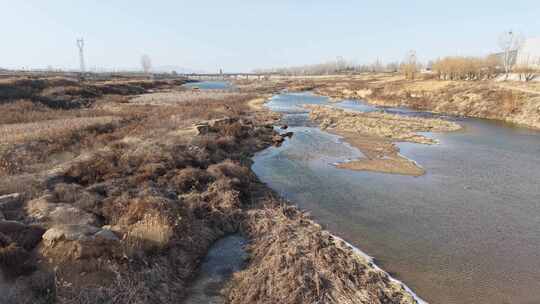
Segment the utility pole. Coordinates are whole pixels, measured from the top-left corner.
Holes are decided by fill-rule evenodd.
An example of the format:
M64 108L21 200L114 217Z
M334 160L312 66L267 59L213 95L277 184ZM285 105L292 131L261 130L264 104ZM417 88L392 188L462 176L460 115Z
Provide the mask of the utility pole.
M80 72L83 73L85 72L84 52L84 42L83 38L79 38L78 40L77 38L77 45L79 49L80 68Z

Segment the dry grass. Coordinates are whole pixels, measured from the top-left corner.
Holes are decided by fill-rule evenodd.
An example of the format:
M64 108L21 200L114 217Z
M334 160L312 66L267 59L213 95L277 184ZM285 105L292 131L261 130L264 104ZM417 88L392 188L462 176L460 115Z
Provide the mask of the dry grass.
M361 78L354 78L347 81L336 79L325 81L313 82L316 93L338 99L361 99L377 105L396 107L406 107L414 109L460 116L466 116L500 120L540 129L540 116L536 108L536 98L540 93L538 83L528 82L500 82L493 80L465 81L433 81L433 74L425 74L422 79L411 81L406 80L397 76L371 74ZM295 87L294 81L291 87Z
M346 245L329 234L294 207L282 205L275 201L269 201L266 209L251 211L247 226L248 232L253 240L249 247L251 258L247 269L235 275L228 291L228 301L233 304L256 303L282 303L286 304L309 303L414 303L412 297L400 286L389 279L388 275L371 267L364 258L356 254Z
M245 94L226 91L221 91L213 90L211 91L183 91L169 92L146 94L133 98L130 102L135 104L158 105L174 105L178 103L191 102L214 101L221 102L225 100L238 99L245 99Z
M17 124L66 118L83 117L87 117L106 116L111 114L104 111L84 109L68 110L59 109L55 110L49 108L41 104L33 102L29 100L17 100L17 101L0 105L0 125L9 124Z
M164 250L169 243L173 236L174 228L169 222L169 221L156 214L145 214L142 219L130 227L129 231L125 235L123 244L125 252L129 257L140 251L149 252L160 250Z
M27 123L4 125L0 126L0 140L4 143L10 144L43 139L61 137L66 135L74 131L80 130L91 127L110 124L118 120L118 118L109 116L104 116L102 117L94 117L68 118Z
M412 92L429 92L443 90L453 83L452 81L445 81L427 80L423 81L421 80L419 81L414 81L409 83L406 87L406 89Z

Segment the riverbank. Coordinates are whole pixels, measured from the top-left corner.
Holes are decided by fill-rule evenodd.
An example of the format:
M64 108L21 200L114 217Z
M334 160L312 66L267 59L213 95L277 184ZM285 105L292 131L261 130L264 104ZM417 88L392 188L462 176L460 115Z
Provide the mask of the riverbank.
M34 122L44 117L75 119L60 132L52 132L33 137L21 136L17 141L1 147L0 217L0 268L4 276L2 301L21 303L85 303L89 301L124 303L176 303L186 297L201 261L213 243L227 234L240 233L249 239L249 262L244 270L235 274L227 288L221 291L228 303L415 303L415 299L404 287L313 221L304 213L280 199L254 175L250 168L252 154L273 145L279 145L287 137L274 132L275 115L260 106L265 94L284 88L280 83L241 88L239 94L207 97L198 92L196 103L174 83L167 83L166 92L155 92L159 87L120 96L105 93L85 99L85 103L69 104L76 109L62 110L41 104L43 89L62 91L64 82L44 83L51 88L36 89L24 103L5 95L2 106L12 110L25 106L20 122ZM92 117L115 117L113 122L89 126L76 123L81 114ZM58 99L54 105L77 99L73 92L69 100ZM77 82L69 82L70 86L79 87Z
M375 105L395 107L402 107L444 114L499 120L532 128L540 129L540 88L536 82L527 83L514 81L501 82L493 80L485 81L442 81L433 79L428 75L421 75L417 80L406 80L403 76L396 74L366 74L354 76L322 79L296 79L292 89L300 85L313 88L316 93L339 100L344 99L361 99Z

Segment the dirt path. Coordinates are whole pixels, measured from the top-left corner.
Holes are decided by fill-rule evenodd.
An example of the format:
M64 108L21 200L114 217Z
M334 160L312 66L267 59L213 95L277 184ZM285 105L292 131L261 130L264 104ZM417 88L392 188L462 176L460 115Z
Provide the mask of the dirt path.
M518 91L525 93L537 95L540 95L540 88L536 89L532 89L524 88L517 86L505 84L499 84L498 87L505 89L511 90Z

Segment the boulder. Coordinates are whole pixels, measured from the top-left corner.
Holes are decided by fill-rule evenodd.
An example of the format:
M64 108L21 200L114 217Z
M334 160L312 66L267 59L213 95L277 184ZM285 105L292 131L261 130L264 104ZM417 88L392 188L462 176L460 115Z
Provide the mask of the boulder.
M84 241L93 239L100 229L96 227L88 225L60 225L49 229L44 233L42 237L46 245L51 245L59 241Z
M58 225L47 230L43 236L43 245L40 250L42 254L52 260L61 261L86 259L119 254L119 238L110 230L100 228L88 225Z

